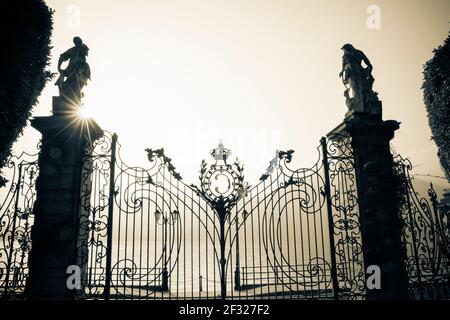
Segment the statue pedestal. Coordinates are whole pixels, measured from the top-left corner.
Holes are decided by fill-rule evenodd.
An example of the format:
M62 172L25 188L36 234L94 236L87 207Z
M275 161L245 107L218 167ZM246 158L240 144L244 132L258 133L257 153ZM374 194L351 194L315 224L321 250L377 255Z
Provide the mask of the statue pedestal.
M351 119L356 117L359 118L364 118L374 120L382 120L382 101L372 101L364 104L362 103L352 103L349 107L349 111L345 115L345 119Z
M68 98L63 96L54 96L52 100L52 111L53 115L78 115L80 108L80 102L70 101L72 100Z

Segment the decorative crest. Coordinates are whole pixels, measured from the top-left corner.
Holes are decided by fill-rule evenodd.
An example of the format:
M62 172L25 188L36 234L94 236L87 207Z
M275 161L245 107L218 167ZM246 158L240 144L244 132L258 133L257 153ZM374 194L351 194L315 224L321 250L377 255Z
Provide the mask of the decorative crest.
M217 148L213 149L210 153L216 162L208 167L206 160L202 160L199 179L200 181L200 187L193 185L190 186L197 194L205 199L217 211L219 215L224 214L230 210L236 203L240 199L246 196L250 187L244 180L243 167L237 159L233 164L227 164L227 160L232 153L229 149L224 148L223 143L220 141Z
M217 161L223 161L225 164L228 158L232 153L230 150L225 148L222 142L222 140L220 140L217 148L214 149L210 151L211 156L215 159L217 164Z

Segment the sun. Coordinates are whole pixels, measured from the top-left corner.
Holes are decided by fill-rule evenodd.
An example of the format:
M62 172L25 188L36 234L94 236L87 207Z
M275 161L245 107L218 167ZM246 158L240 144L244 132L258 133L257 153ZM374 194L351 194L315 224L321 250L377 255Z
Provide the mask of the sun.
M78 111L78 116L84 119L91 118L93 117L93 115L89 110L89 109L85 104L81 104L81 105Z

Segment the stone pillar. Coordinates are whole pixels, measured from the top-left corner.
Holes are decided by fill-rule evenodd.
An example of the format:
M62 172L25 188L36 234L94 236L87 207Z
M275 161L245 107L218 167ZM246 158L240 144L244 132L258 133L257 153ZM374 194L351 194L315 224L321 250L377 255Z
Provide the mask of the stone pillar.
M442 205L445 205L450 207L450 189L444 189L443 196L442 194L443 198L440 200L440 204Z
M68 276L66 272L68 266L76 264L77 239L80 214L80 187L83 151L86 144L97 139L104 133L94 120L81 118L68 103L59 97L54 97L53 104L53 116L37 117L31 121L32 126L42 133L42 143L38 161L40 169L40 173L36 183L36 201L34 207L35 221L32 230L32 248L29 259L29 276L26 292L27 297L31 299L75 299L75 290L68 290L66 283Z
M381 289L367 290L367 299L407 299L408 278L405 263L406 252L401 240L402 234L401 218L396 205L396 195L395 178L393 170L393 158L390 148L390 140L394 137L394 133L399 127L399 123L393 120L383 121L380 114L376 116L369 114L354 114L348 118L329 135L336 133L347 134L351 135L359 200L361 230L365 268L371 265L379 265L381 272Z

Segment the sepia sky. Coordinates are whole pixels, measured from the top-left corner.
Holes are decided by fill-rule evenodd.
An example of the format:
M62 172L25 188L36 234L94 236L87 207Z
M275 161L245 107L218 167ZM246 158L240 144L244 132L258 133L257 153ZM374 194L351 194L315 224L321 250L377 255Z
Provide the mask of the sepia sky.
M375 88L383 102L383 118L402 122L393 143L396 150L416 164L415 173L442 176L422 99L422 66L432 55L432 49L443 43L450 28L450 0L346 0L342 1L328 0L313 1L293 0L138 0L117 1L106 0L47 0L48 5L55 10L51 69L55 72L59 54L71 47L73 36L79 35L90 48L88 59L92 72L92 80L85 89L85 112L96 119L103 129L117 133L122 147L122 158L130 165L146 165L145 148L163 147L186 182L195 182L202 158L210 159L208 152L221 140L245 165L248 181L254 185L277 149L296 149L293 166L310 166L316 161L319 139L339 124L347 110L343 95L344 88L338 76L341 65L341 45L349 43L364 51L374 66ZM34 110L33 116L50 115L52 95L58 95L54 83L49 83L41 95L39 104ZM29 126L14 148L16 153L25 150L32 151L41 135ZM369 4L380 8L380 29L370 29L367 24Z

